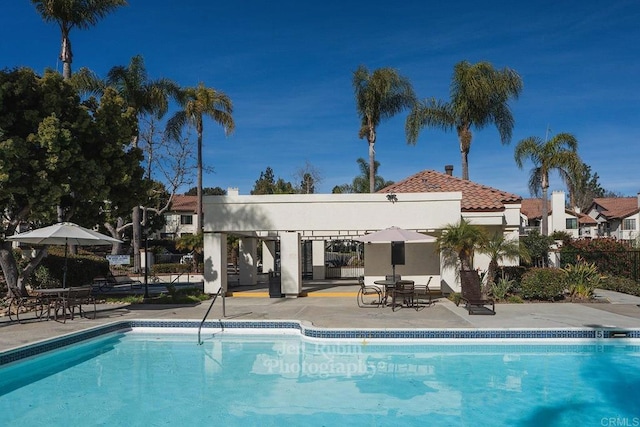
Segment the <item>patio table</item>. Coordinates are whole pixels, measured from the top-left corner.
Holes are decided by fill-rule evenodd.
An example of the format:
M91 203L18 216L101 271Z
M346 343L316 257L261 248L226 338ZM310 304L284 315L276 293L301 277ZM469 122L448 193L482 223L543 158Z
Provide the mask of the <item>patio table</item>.
M385 280L380 280L374 281L374 284L384 286L384 293L383 304L387 305L389 294L392 298L392 305L395 305L395 291L396 287L400 286L409 285L414 285L414 281L402 279L398 280L383 279Z
M47 320L51 317L50 314L52 306L53 304L54 316L54 320L57 320L57 316L58 306L59 302L61 301L69 295L70 288L50 288L46 289L38 289L33 291L40 296L43 301L46 301L48 307L46 317L47 315ZM45 315L44 309L41 317ZM64 315L66 319L66 313L63 312L63 317Z

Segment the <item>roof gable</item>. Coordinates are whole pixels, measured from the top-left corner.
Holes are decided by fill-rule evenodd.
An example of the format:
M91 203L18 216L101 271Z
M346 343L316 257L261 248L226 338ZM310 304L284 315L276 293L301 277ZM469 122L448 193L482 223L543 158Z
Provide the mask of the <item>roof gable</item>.
M401 181L386 187L377 193L391 192L398 193L437 192L462 192L461 209L464 212L480 212L503 211L506 204L520 203L522 199L520 196L449 175L431 170L424 170L413 175Z
M197 196L179 195L174 195L172 201L170 210L176 212L178 211L183 212L196 212L197 204Z
M599 205L602 209L601 214L608 219L619 219L624 218L639 212L640 211L638 199L637 197L619 197L615 198L594 198L592 205Z

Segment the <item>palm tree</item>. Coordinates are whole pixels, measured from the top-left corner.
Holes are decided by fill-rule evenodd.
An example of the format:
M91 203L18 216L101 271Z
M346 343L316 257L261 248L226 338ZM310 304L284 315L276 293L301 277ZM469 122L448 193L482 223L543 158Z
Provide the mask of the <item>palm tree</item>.
M196 229L198 233L202 232L203 215L202 210L202 175L203 171L202 154L203 126L203 115L209 117L224 128L225 135L232 133L236 127L232 116L233 108L231 99L224 93L215 89L206 87L201 82L196 88L187 88L181 91L178 97L178 101L182 109L167 121L166 133L172 138L178 139L183 128L189 124L195 127L197 134L197 220Z
M134 110L138 119L138 124L132 140L132 145L137 148L140 134L140 122L143 116L155 116L160 119L167 112L169 96L177 97L179 90L178 85L167 79L149 80L142 56L137 55L132 57L128 66L114 66L109 70L104 84L115 88L126 101L128 106ZM132 211L134 268L137 272L141 266L140 257L140 252L142 241L142 224L140 206L135 206ZM148 163L151 164L151 158Z
M118 7L127 5L127 0L30 0L45 22L55 21L59 26L61 31L62 40L60 58L63 63L63 77L65 80L71 78L71 65L73 57L69 35L72 28L87 29L96 25L99 20Z
M509 99L518 97L523 85L520 76L514 71L508 68L497 70L488 62L481 62L474 64L464 61L455 64L450 93L450 102L445 102L432 98L416 103L406 120L405 130L408 144L416 144L421 128L428 127L438 128L449 131L455 128L459 141L462 163L462 179L469 180L468 157L472 140L471 127L480 130L491 123L496 126L503 144L508 144L511 139L514 120L508 104Z
M441 235L437 238L436 245L437 251L442 255L444 267L454 268L457 270L473 270L473 260L475 251L482 247L487 240L486 232L481 228L461 218L458 223L446 225Z
M376 129L383 119L391 118L406 108L410 108L415 102L415 95L409 80L399 75L395 69L389 68L376 69L371 74L366 67L361 65L354 73L353 78L357 111L361 121L361 126L359 132L359 138L366 138L369 146L369 192L373 193L375 189L375 168L374 163L375 157Z
M548 202L549 172L556 169L565 183L570 187L572 177L578 176L583 163L577 153L578 142L574 136L568 133L560 133L544 143L539 137L529 137L520 141L515 150L514 156L517 165L522 170L525 159L529 159L534 165L530 175L529 186L532 195L542 197L542 211L541 232L542 236L548 236Z
M506 239L503 233L496 232L478 248L478 252L487 255L490 260L487 272L487 286L494 282L495 275L498 269L499 264L505 261L515 261L522 258L526 263L530 259L525 247L521 245L519 241L515 239Z

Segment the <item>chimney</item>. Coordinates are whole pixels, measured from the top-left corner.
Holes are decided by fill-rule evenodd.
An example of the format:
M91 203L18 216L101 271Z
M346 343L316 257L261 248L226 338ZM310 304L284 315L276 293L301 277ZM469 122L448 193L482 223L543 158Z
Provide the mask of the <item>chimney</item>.
M227 195L230 196L237 196L239 195L239 191L238 187L228 187L227 190Z
M637 193L638 208L640 208L640 192Z
M453 172L454 165L445 165L445 172L447 175L452 176Z

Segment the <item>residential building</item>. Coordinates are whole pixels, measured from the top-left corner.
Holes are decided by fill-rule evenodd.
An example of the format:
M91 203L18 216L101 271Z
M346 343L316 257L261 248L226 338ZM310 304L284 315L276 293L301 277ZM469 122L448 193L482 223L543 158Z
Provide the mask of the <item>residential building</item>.
M566 232L574 238L590 238L596 236L597 222L588 215L574 211L565 208L565 193L562 191L554 191L548 205L548 231L550 236L554 231ZM522 199L521 214L521 235L527 235L533 228L541 231L542 209L542 199L538 198Z
M589 215L597 221L596 235L600 237L613 237L622 240L635 240L639 237L640 223L640 192L636 197L599 198L595 198L588 211Z
M164 214L165 224L160 233L160 238L167 239L177 239L183 235L195 233L197 198L196 196L180 195L174 195L170 209Z

